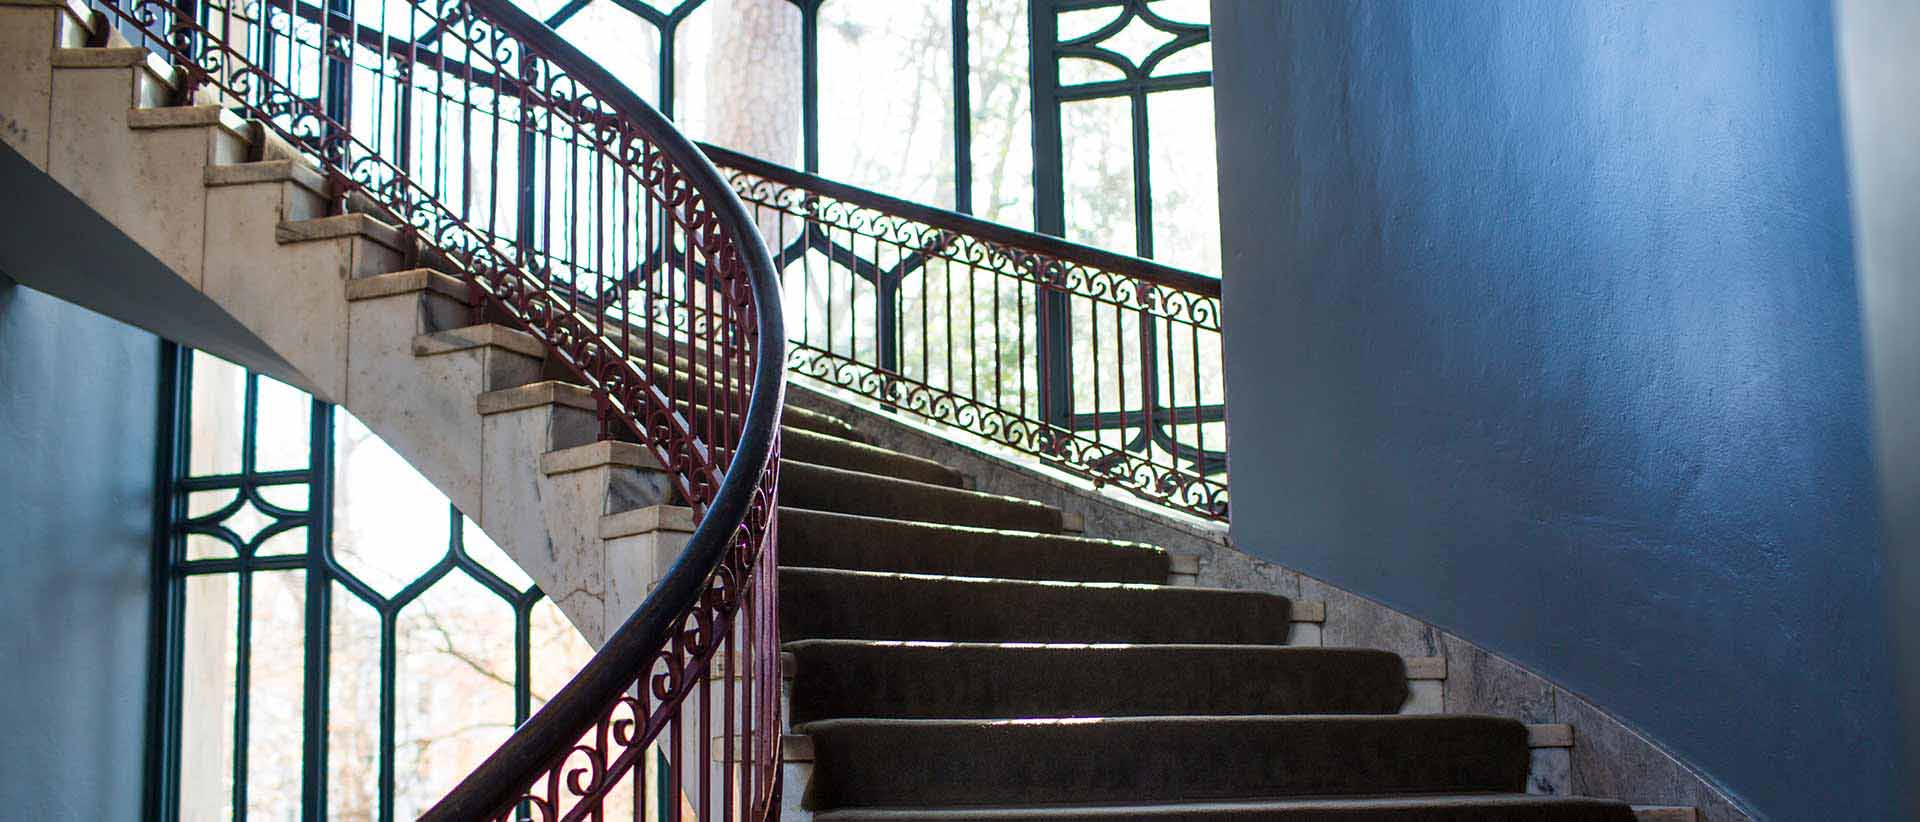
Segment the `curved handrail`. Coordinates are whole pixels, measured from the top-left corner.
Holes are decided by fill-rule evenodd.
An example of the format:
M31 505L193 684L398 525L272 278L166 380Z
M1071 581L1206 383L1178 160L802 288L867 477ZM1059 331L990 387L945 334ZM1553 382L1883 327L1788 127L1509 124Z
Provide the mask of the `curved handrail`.
M740 439L718 489L685 548L639 608L616 629L575 677L424 816L421 820L468 820L496 815L520 802L526 786L558 763L655 660L698 599L736 539L763 484L763 474L775 451L784 391L784 326L778 274L763 240L745 244L746 265L758 322L752 389ZM710 160L664 116L551 29L506 0L464 0L492 20L538 48L620 114L642 125L662 150L691 175L693 186L720 206L728 230L735 238L758 238L758 232L740 200Z
M762 484L762 474L775 450L784 386L784 326L778 276L764 242L747 243L746 263L758 319L753 384L742 435L718 490L683 551L639 608L615 631L573 679L421 819L426 820L468 820L494 815L518 803L526 786L560 760L653 663L732 546ZM694 187L718 201L734 237L759 237L746 209L709 159L660 113L556 33L506 0L465 0L493 20L539 48L621 114L639 121L681 167L692 171Z
M260 0L241 9L214 0L94 0L182 69L184 98L211 96L318 159L341 208L351 202L395 218L407 236L465 279L477 308L531 335L597 399L605 436L629 435L648 448L701 518L686 547L654 589L575 677L424 817L439 820L504 819L524 804L550 820L599 814L600 803L708 675L716 652L732 642L737 619L750 602L753 636L776 635L773 536L785 340L780 283L770 256L742 203L712 163L663 116L547 27L504 0L403 0L406 39L364 25L349 3ZM743 725L764 730L749 756L763 769L738 793L762 816L778 807L778 644L755 643L752 664L775 684L742 703ZM409 160L415 123L382 132L383 105L411 106L415 97L431 98L436 155L424 163ZM614 236L552 243L555 192L574 209L591 194L592 228ZM579 301L583 273L600 293L617 290L618 317L601 304L585 317ZM355 133L355 93L366 79L382 99L372 102L369 134ZM638 250L642 287L631 272L608 277L590 268ZM520 140L519 171L505 181L497 163L505 138ZM546 140L547 203L525 197L535 188L542 139ZM494 164L487 190L473 172L482 141ZM664 361L656 358L654 321L664 313L669 342ZM752 378L741 410L737 380L748 367ZM590 153L591 183L578 176L581 150ZM512 235L497 230L503 210L517 226ZM472 128L476 113L492 128L490 138ZM534 237L543 208L548 234L544 243ZM429 85L414 76L416 66L437 72ZM443 114L451 99L458 107L457 128ZM456 129L466 146L439 146ZM465 171L449 184L448 166L457 160ZM637 315L629 295L645 287Z

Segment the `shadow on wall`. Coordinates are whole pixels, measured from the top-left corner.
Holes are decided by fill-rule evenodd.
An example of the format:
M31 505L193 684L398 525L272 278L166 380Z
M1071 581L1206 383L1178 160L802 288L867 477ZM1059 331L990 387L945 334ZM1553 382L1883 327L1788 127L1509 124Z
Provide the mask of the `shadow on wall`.
M1842 95L1846 119L1856 258L1862 294L1875 423L1875 452L1882 505L1882 529L1891 620L1901 675L1905 756L1901 772L1908 790L1907 818L1920 817L1920 686L1920 424L1920 350L1920 272L1920 206L1920 108L1913 104L1920 91L1920 6L1904 0L1835 0Z
M1831 14L1825 6L1745 3L1283 4L1216 1L1216 63L1236 544L1441 625L1556 680L1646 731L1771 818L1891 818L1896 790L1891 669L1881 608L1877 515Z
M12 661L0 715L0 804L14 817L36 819L132 819L140 817L154 468L159 370L158 338L0 278L0 507L0 659Z

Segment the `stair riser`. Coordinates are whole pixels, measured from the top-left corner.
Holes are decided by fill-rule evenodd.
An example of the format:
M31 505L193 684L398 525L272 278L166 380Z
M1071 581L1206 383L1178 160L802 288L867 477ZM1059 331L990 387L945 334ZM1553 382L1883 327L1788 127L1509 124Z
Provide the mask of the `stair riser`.
M1518 805L1496 802L1433 803L1394 808L1295 807L1280 809L1257 804L1189 809L1146 806L1132 809L1121 808L1082 812L1056 808L974 812L842 811L812 816L820 822L1254 822L1469 822L1635 822L1639 818L1627 805L1575 800Z
M788 565L843 569L1024 579L1163 584L1170 578L1167 554L1144 546L1122 545L1068 536L935 527L886 519L848 517L784 507L780 516L781 560Z
M801 508L909 520L1050 533L1059 531L1064 523L1059 510L1024 501L819 467L795 461L784 462L781 486L781 503Z
M792 721L799 723L835 718L1012 718L1035 717L1271 714L1392 714L1407 700L1405 669L1400 658L1389 653L1289 648L1132 648L1128 649L882 646L802 642L789 647L796 657Z
M1284 598L1255 593L1204 589L1047 585L956 580L950 578L844 574L790 568L781 571L782 637L788 641L816 638L998 642L1210 643L1284 645L1289 632L1290 603Z
M207 263L208 197L203 181L206 164L239 161L247 151L243 137L219 127L148 129L130 129L134 107L157 106L173 94L148 66L57 69L53 70L47 173L169 268L199 287L198 275Z
M803 429L801 433L786 435L782 442L783 456L788 459L955 488L963 487L965 477L957 471L937 463L836 438L811 435Z
M1300 718L1195 722L1112 719L1034 723L825 722L797 727L815 738L816 758L809 803L813 808L1117 803L1168 800L1192 801L1313 796L1493 791L1516 792L1523 789L1528 767L1526 732L1518 723L1476 718Z

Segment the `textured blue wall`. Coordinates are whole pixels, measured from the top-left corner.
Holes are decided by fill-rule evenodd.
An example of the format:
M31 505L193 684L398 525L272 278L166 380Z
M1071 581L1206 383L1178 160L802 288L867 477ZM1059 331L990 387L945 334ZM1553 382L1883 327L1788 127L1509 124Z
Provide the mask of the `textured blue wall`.
M128 820L140 818L148 641L149 575L157 408L158 340L151 335L0 278L0 659L7 663L0 713L0 803L9 818Z
M1876 513L1831 12L1826 2L1286 2L1215 0L1215 30L1235 538L1239 545L1429 619L1553 678L1644 730L1773 819L1890 819L1895 786L1890 669L1881 605Z

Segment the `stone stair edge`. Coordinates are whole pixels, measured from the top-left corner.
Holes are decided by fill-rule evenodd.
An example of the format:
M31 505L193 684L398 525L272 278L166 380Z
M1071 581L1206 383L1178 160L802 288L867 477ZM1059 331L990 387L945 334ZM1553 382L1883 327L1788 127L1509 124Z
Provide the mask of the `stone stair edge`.
M1308 812L1318 809L1362 808L1376 810L1402 809L1415 812L1435 804L1481 804L1495 807L1510 806L1620 807L1621 802L1594 798L1524 794L1439 794L1405 796L1296 798L1023 807L1019 806L846 808L821 811L812 816L821 822L907 822L945 820L977 820L990 821L1062 818L1130 818L1151 819L1174 816L1247 813L1248 820L1261 813ZM1698 818L1693 808L1629 805L1635 822L1693 822Z
M1144 726L1186 724L1216 724L1223 725L1297 722L1302 723L1327 720L1375 724L1474 722L1525 730L1538 727L1513 718L1486 714L1451 713L1447 714L1240 714L1218 715L1161 715L1106 717L1051 717L1006 719L854 717L839 717L814 721L796 727L793 733L808 734L807 728L896 726L905 725L934 730L945 727L972 728L987 726L998 727L1069 727L1094 725L1089 720L1098 718L1100 724L1128 724Z
M251 142L248 123L223 106L211 104L129 108L128 113L128 127L135 130L219 127L246 141ZM219 168L218 164L208 168Z
M54 49L50 59L50 66L55 69L129 68L144 67L156 78L170 87L176 86L177 69L151 50L141 46L125 45L59 47Z
M290 183L322 198L329 195L326 177L311 165L291 158L273 159L211 165L205 170L204 183L210 187L216 187L265 183Z
M429 292L468 304L472 294L464 281L450 274L428 268L412 268L369 276L346 279L346 297L350 302Z
M1030 532L950 523L904 520L849 513L784 506L780 510L796 512L803 515L836 518L847 518L872 522L884 522L915 529L946 530L991 535L1013 534L1025 538L1063 540L1168 554L1178 568L1182 558L1191 558L1197 563L1198 555L1171 552L1157 545L1138 541L1087 536L1071 533Z
M409 250L399 227L362 212L348 213L280 223L276 229L276 242L288 244L356 237L365 239L395 251L404 253Z
M886 483L912 486L914 490L923 490L961 494L1011 503L1017 503L1035 507L1058 510L1055 506L1032 499L940 485L878 474L795 460L782 460L783 467L797 466L807 470L816 470L865 477Z
M413 339L413 351L416 356L429 356L484 347L494 347L536 359L544 359L546 352L544 344L531 334L497 323L484 323L475 325L418 335Z
M550 451L542 454L540 462L542 473L551 476L604 467L631 468L644 470L665 471L664 467L654 457L651 451L637 444L620 440L600 440L588 444Z
M1026 579L850 569L781 565L780 571L871 579L904 579L922 581L945 581L966 584L994 584L1038 588L1069 588L1085 590L1116 590L1161 591L1223 595L1228 594L1286 600L1296 609L1308 603L1281 594L1241 589L1193 586L1181 586L1152 583ZM1324 603L1314 603L1323 606L1317 609L1306 608L1308 619L1293 617L1291 622L1316 622L1324 620Z

